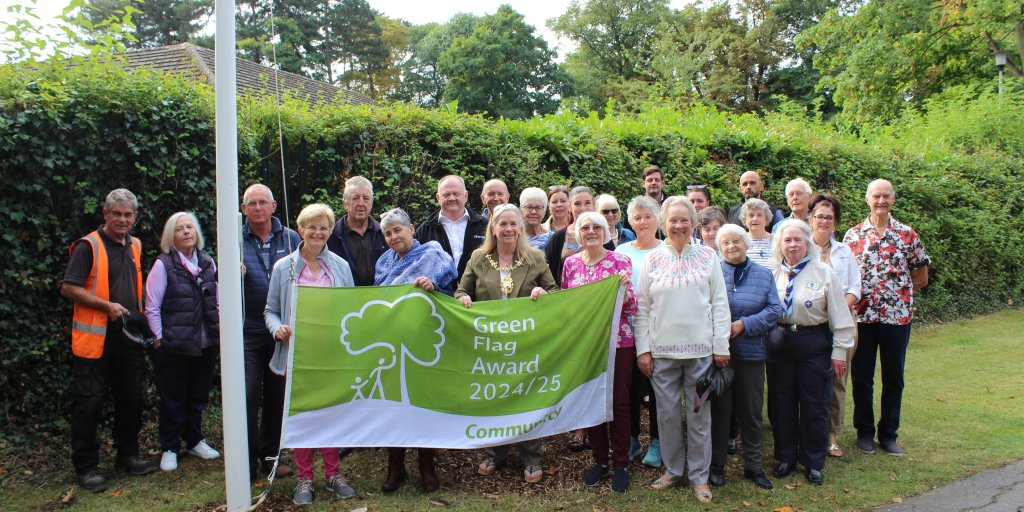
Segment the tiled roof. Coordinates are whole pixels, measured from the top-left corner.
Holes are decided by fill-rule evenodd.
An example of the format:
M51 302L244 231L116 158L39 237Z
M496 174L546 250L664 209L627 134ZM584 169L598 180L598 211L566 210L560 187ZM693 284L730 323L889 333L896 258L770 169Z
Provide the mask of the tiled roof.
M128 70L146 67L157 70L183 74L192 78L204 80L213 86L215 79L215 50L186 43L182 44L137 50L128 53ZM371 105L376 104L373 99L361 93L347 90L293 73L282 71L276 71L282 93L291 92L314 104L345 103L356 105L364 104ZM252 93L260 95L275 95L274 85L275 69L236 57L236 75L237 89L239 93Z

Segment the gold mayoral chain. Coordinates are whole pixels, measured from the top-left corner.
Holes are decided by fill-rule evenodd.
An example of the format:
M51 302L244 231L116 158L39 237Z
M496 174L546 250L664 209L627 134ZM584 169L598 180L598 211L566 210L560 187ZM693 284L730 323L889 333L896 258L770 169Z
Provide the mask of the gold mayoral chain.
M514 282L512 278L512 271L520 267L525 261L524 257L520 255L518 259L510 266L506 267L501 266L492 258L491 254L487 254L485 257L489 264L500 273L506 274L500 278L500 286L502 293L506 296L511 296L514 288Z

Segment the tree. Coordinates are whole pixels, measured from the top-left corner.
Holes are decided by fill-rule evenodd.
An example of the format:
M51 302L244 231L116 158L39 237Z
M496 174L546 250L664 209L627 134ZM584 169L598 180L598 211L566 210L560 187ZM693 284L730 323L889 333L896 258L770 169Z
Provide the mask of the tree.
M1021 2L1006 0L981 0L969 3L962 0L889 0L868 2L858 9L831 9L820 23L804 32L798 39L803 48L813 45L820 49L813 66L823 74L817 88L833 90L835 103L841 107L843 120L854 124L895 119L906 107L921 107L926 99L950 87L989 81L997 74L991 54L993 49L1010 50L1010 73L1017 74L1024 51L1024 25ZM1008 42L1004 39L1012 34L1017 35Z
M83 12L88 20L95 24L107 19L129 6L134 9L131 20L135 27L134 36L136 40L125 42L129 48L140 48L170 45L193 41L204 28L213 10L213 0L92 0L83 6Z
M377 20L379 13L371 8L365 0L342 0L328 8L320 44L315 45L323 54L329 65L327 72L328 81L349 88L356 86L374 97L378 96L375 79L387 67L389 51L382 37L383 30ZM332 68L337 65L342 72L335 78Z
M488 113L494 116L518 119L528 118L536 114L553 113L558 107L557 97L566 79L553 61L555 55L543 39L535 35L533 27L525 23L523 16L507 5L502 5L495 14L484 17L476 26L469 37L455 39L449 48L443 52L437 64L437 72L448 77L443 100L459 102L460 109L473 113Z
M656 53L655 46L660 20L670 13L667 0L591 0L584 5L574 0L566 12L557 18L548 21L548 27L575 42L579 48L566 57L564 69L572 77L574 86L594 110L603 106L608 98L624 100L626 91L638 88L644 89L656 80L650 64Z
M445 24L432 23L409 27L407 34L409 42L408 56L400 66L401 81L398 91L394 94L393 99L413 102L427 108L436 108L442 104L447 78L438 71L438 61L455 39L470 37L481 18L469 13L457 13Z

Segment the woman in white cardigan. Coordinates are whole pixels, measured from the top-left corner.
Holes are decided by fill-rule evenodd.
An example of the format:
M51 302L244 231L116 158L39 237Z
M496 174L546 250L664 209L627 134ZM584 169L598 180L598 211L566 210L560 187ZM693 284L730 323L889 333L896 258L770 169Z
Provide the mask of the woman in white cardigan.
M729 361L729 340L731 319L720 261L715 249L690 243L697 214L691 202L683 196L672 196L663 203L661 213L662 229L667 235L666 243L647 255L640 266L636 289L639 310L633 319L640 372L650 377L657 400L661 450L666 472L651 484L657 491L673 486L682 480L684 468L688 466L687 478L698 500L708 503L713 498L708 482L711 451L711 430L710 407L694 407L697 378L713 364L723 368ZM682 401L686 407L687 438L684 442L680 425Z

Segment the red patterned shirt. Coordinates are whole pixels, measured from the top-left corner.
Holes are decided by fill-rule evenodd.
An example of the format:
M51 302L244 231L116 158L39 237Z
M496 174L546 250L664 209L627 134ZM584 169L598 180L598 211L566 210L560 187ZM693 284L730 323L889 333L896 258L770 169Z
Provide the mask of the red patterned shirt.
M913 312L913 284L910 271L930 265L931 261L915 231L910 227L897 221L890 216L888 227L882 235L878 234L868 219L848 230L843 238L854 254L862 273L861 299L857 304L858 322L904 325L911 323Z

